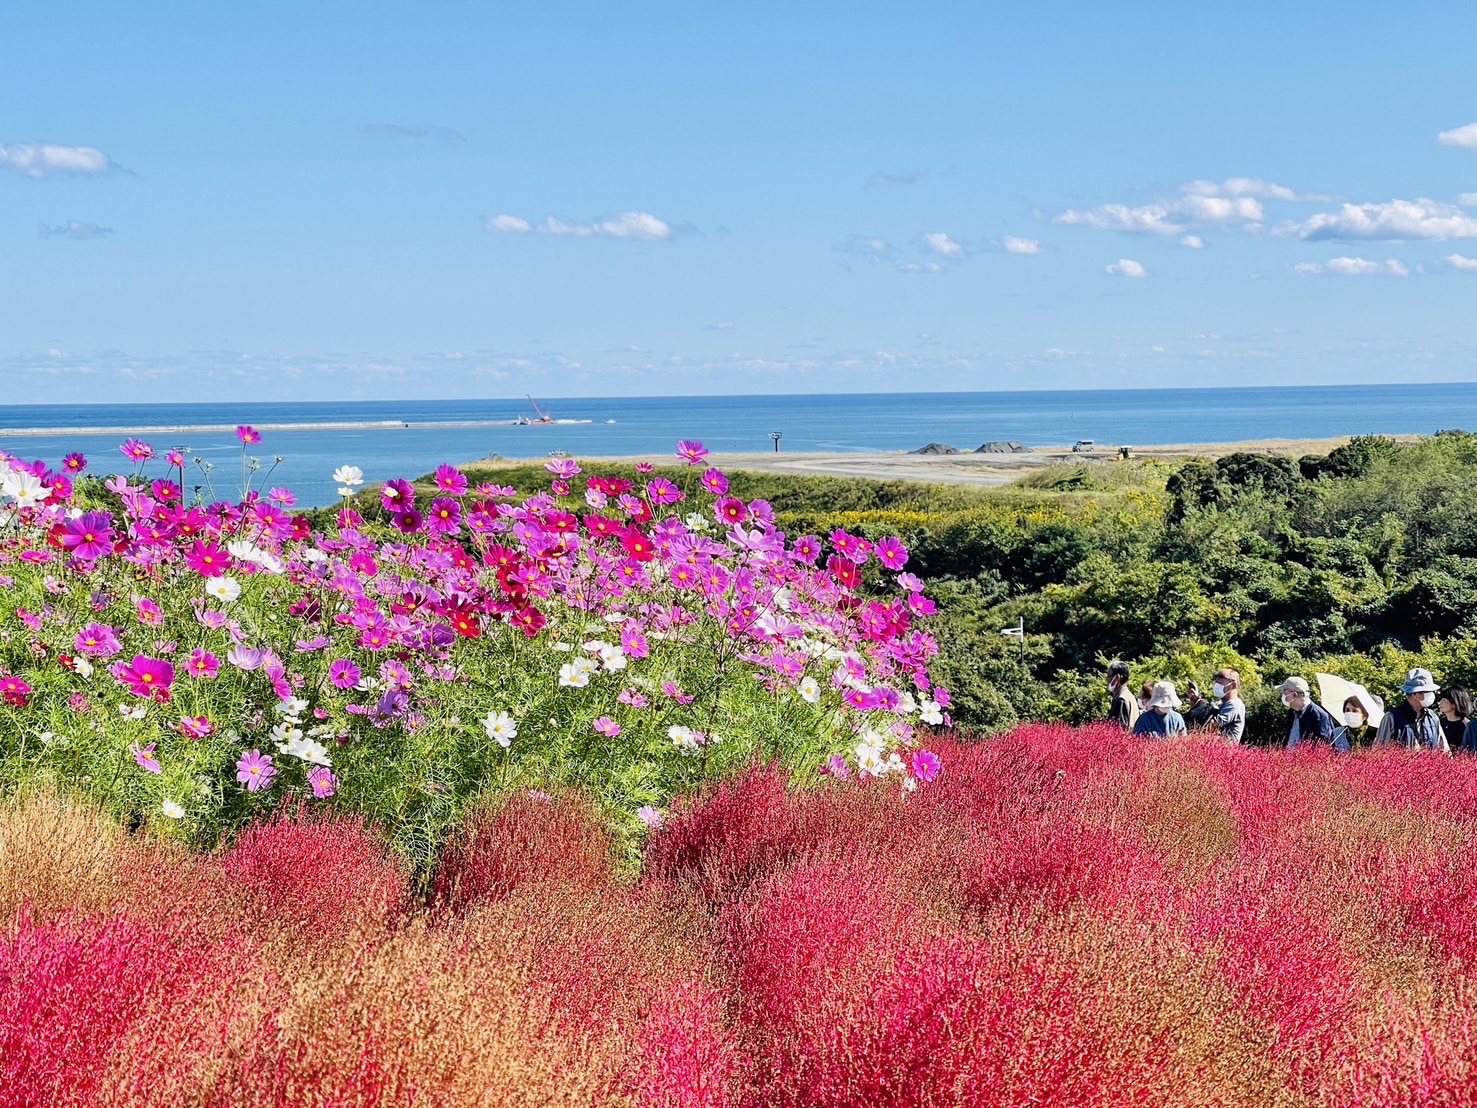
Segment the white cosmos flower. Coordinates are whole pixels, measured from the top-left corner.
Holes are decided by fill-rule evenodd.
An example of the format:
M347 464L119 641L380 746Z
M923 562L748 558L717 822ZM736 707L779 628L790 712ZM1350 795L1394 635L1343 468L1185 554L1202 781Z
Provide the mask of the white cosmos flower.
M80 676L85 679L90 677L95 670L91 662L83 656L78 655L73 658L73 670Z
M328 561L328 555L322 550L315 548L307 548L302 551L301 556L303 561L311 563L319 563Z
M12 471L6 473L0 481L0 492L14 499L17 508L34 507L49 496L51 490L34 474Z
M220 600L227 603L234 602L241 594L241 586L239 582L228 576L209 578L205 589L207 596Z
M345 465L337 468L332 475L332 480L337 484L344 486L358 486L364 484L364 472L359 466ZM341 494L346 495L350 494L340 489Z
M277 557L249 540L237 540L229 543L227 549L237 559L253 563L273 574L283 573L283 565Z
M899 715L909 715L918 710L919 706L911 694L906 692L902 692L894 712Z
M558 672L558 684L563 687L584 688L590 683L590 669L578 664L587 660L579 659L561 666Z
M298 717L310 706L308 701L294 697L289 697L277 703L276 710L283 715Z
M686 516L683 521L687 528L692 531L701 532L709 529L708 520L700 513L694 512Z
M285 745L302 736L302 732L295 721L283 721L273 726L270 734L272 739L280 745Z
M695 731L688 727L674 724L668 728L668 734L675 747L684 754L696 754L700 745Z
M932 725L943 725L942 706L932 699L925 699L919 707L920 717L922 722Z
M798 687L798 693L802 699L811 704L818 704L821 698L821 687L814 677L806 676L801 681Z
M508 713L495 711L489 713L483 724L488 737L506 749L510 746L511 740L517 736L518 729L515 719Z
M326 747L321 743L306 737L300 733L283 747L283 752L311 764L323 766L331 765Z
M136 722L144 719L147 714L147 707L141 704L137 705L123 704L119 706L119 712L123 719L132 722Z
M880 776L886 772L887 765L880 746L873 742L867 741L868 736L874 736L875 732L864 732L862 743L858 743L855 752L859 769L866 773L876 776Z
M177 802L173 800L167 799L161 803L161 811L166 817L176 820L183 818L185 814L185 809Z

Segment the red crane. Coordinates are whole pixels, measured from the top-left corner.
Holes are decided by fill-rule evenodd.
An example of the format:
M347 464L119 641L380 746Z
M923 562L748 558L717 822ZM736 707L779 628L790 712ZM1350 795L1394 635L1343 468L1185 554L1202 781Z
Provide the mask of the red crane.
M534 422L543 424L554 423L553 417L549 414L540 409L537 403L532 396L526 394L538 418Z

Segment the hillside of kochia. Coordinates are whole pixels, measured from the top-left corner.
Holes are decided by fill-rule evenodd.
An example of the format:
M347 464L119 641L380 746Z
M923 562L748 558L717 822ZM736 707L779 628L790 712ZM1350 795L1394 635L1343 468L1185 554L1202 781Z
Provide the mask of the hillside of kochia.
M944 770L930 788L906 793L890 780L835 776L816 789L794 790L779 767L754 768L679 805L645 843L639 878L617 878L615 848L595 809L577 793L517 794L479 812L441 854L423 894L374 828L320 811L257 824L228 849L200 855L121 830L100 813L34 790L0 810L0 1105L656 1105L725 1106L918 1105L1456 1105L1470 1096L1477 1018L1477 763L1394 752L1339 758L1320 752L1267 752L1202 740L1148 745L1109 729L1031 725L983 744L943 743Z
M1002 490L731 473L735 496L766 498L784 530L900 535L912 553L909 568L926 580L939 612L930 625L941 647L930 672L951 691L953 721L968 730L995 731L1025 719L1087 720L1105 712L1101 667L1117 656L1133 662L1133 679L1196 680L1207 690L1214 670L1227 663L1241 669L1249 712L1248 740L1265 742L1286 733L1273 687L1287 675L1332 672L1362 682L1389 702L1410 667L1426 665L1442 684L1477 685L1477 517L1470 490L1477 486L1477 434L1446 432L1405 445L1377 437L1359 438L1325 456L1229 455L1216 460L1095 462L1046 470ZM1018 641L998 634L1023 619L1027 631L1024 667Z

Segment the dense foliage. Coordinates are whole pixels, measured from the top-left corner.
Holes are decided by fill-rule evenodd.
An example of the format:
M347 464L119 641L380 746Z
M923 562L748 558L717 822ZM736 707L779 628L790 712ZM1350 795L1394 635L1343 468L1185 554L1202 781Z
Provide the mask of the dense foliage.
M941 746L946 767L932 786L907 795L886 780L835 779L796 791L779 769L754 769L679 805L646 843L640 879L617 880L611 843L594 810L577 796L518 794L476 816L441 858L429 907L373 830L339 816L257 823L229 849L195 856L40 793L0 806L0 1106L572 1105L683 1108L1078 1105L1204 1106L1452 1106L1470 1103L1477 1049L1477 762L1388 751L1338 758L1324 751L1268 752L1204 740L1148 745L1110 729L1031 725L991 743Z
M1288 675L1332 672L1366 684L1389 701L1410 666L1425 665L1444 684L1477 684L1477 517L1471 489L1477 488L1477 435L1446 432L1411 443L1362 436L1324 456L1292 457L1247 453L1183 461L1100 461L1046 469L1009 488L973 489L734 474L741 496L762 489L783 526L900 534L911 550L910 568L926 579L940 612L933 628L941 650L930 672L953 693L953 720L966 728L998 730L1025 718L1083 721L1103 714L1102 666L1113 657L1131 660L1134 686L1146 679L1197 680L1205 690L1216 667L1231 664L1243 672L1252 741L1285 733L1280 704L1268 688ZM1024 666L1017 641L998 635L1022 619L1027 630Z

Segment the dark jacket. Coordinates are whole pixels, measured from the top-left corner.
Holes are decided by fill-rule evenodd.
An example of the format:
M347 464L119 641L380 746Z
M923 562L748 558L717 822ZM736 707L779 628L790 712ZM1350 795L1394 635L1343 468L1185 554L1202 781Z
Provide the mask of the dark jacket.
M1118 724L1126 731L1132 731L1138 719L1140 712L1138 704L1125 683L1114 695L1108 719Z
M1477 719L1468 720L1464 733L1461 748L1463 752L1472 753L1477 753Z
M1333 718L1322 706L1311 700L1301 712L1294 712L1289 723L1289 740L1286 748L1291 749L1301 745L1319 743L1333 744L1335 728ZM1293 721L1297 723L1298 738L1293 739Z

